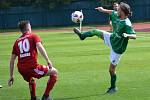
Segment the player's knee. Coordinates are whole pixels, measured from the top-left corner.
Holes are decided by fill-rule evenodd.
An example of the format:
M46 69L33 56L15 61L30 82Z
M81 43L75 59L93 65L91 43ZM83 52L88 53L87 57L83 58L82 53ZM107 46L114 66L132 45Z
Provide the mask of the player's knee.
M35 82L35 81L32 77L29 82L30 84L31 82L31 84Z
M54 74L57 75L58 75L58 71L59 70L55 69Z
M51 72L51 76L52 75L58 76L58 70L55 68L53 68Z
M111 75L115 73L115 71L111 69L109 69L109 72Z
M112 75L116 74L115 73L115 71L116 65L111 64L109 69L109 73Z
M115 71L111 70L109 71L110 75L115 75L117 73Z

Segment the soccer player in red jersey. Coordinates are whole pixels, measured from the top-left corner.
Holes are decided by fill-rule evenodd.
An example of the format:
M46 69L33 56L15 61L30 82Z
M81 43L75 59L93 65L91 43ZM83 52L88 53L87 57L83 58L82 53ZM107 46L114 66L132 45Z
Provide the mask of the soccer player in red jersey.
M45 76L49 76L49 79L47 83L47 86L43 95L42 100L52 100L49 96L50 91L51 91L55 84L57 80L57 76L58 74L57 70L53 67L52 63L49 58L44 47L43 46L41 42L42 42L40 37L35 34L32 34L31 30L31 26L29 21L20 21L19 26L20 30L22 33L22 34L15 42L13 47L12 54L10 60L10 78L8 81L8 85L10 86L13 84L14 80L14 63L17 56L18 58L18 62L17 64L19 73L21 74L25 81L26 81L29 83L29 87L31 96L31 100L37 100L36 93L36 82L34 79L34 78L38 78L38 79ZM38 49L42 56L43 56L47 63L47 66L38 64L37 59L38 54L37 53L37 49Z

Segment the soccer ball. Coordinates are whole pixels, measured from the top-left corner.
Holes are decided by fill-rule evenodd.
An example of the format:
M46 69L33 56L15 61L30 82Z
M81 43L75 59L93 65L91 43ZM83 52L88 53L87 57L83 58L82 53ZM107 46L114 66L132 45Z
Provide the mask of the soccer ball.
M71 18L74 23L78 23L82 22L84 17L82 12L80 11L76 11L72 13Z

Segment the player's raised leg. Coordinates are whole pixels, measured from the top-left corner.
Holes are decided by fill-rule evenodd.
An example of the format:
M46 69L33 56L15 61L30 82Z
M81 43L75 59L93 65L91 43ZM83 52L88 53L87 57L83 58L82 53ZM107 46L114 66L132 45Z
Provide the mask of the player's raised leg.
M52 100L52 97L51 99L49 95L55 84L57 80L58 74L57 70L53 67L50 69L49 68L48 74L47 72L46 76L49 76L49 80L48 80L46 88L42 98L42 100Z
M88 37L96 36L103 39L103 32L100 30L96 29L85 32L81 32L78 28L74 28L74 33L75 33L79 36L80 40L84 40L87 36Z

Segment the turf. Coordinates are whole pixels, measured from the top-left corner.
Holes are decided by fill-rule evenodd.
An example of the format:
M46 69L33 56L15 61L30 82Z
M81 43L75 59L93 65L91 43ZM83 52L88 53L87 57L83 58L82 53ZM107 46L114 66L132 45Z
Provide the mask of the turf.
M122 57L117 69L117 84L119 91L115 94L110 95L108 94L104 94L109 86L109 80L110 80L108 71L109 59L109 48L104 45L102 40L101 40L96 37L89 38L84 41L80 41L76 35L72 33L59 33L41 32L37 32L38 36L39 34L43 40L43 43L46 49L48 54L56 68L59 70L59 78L57 83L54 89L51 94L55 100L150 100L150 57L150 34L146 33L138 33L138 37L137 40L130 40L129 43L128 48L126 52ZM18 36L20 35L16 32L16 34L0 34L0 83L4 86L0 91L0 100L29 100L30 98L28 88L28 83L25 82L21 76L17 71L17 66L15 69L14 75L15 79L15 83L12 87L8 87L7 82L9 78L9 60L13 43ZM42 95L46 85L48 77L37 80L37 96L40 98ZM39 63L44 64L46 63L39 54Z

